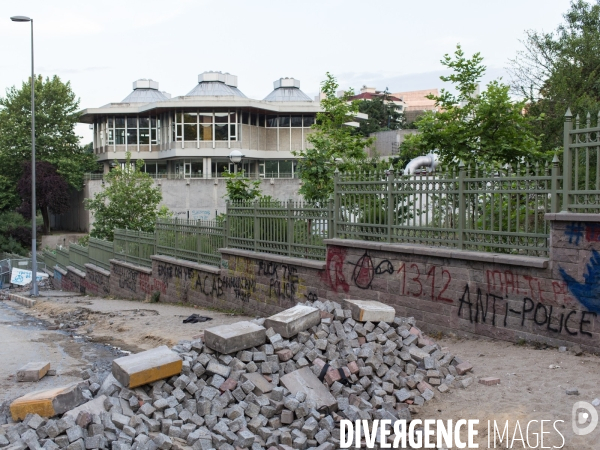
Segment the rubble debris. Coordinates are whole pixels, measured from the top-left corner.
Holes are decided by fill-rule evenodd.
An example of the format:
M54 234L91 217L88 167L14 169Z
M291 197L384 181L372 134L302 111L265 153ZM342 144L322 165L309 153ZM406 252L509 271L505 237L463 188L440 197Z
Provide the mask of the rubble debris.
M495 385L500 384L500 379L495 377L487 377L479 379L479 383L487 386L491 386Z
M393 323L396 314L393 307L380 302L375 301L357 300L345 299L343 304L346 308L350 309L352 313L352 317L355 321L366 322L378 322Z
M176 375L180 373L182 368L182 360L178 354L169 349L165 346L161 346L150 350L115 359L112 365L112 374L122 385L129 388L133 388Z
M86 397L83 390L80 382L75 382L68 385L57 388L32 392L13 401L10 405L10 410L13 420L23 419L29 414L37 414L42 417L52 417L58 414L61 414L80 405L86 401ZM87 394L91 397L91 393L86 389Z
M299 333L319 324L321 320L319 309L300 304L272 316L266 319L264 324L265 328L271 328L283 338L291 338Z
M148 449L198 450L271 449L333 450L340 447L339 420L411 420L425 402L434 401L436 395L448 395L453 388L467 388L474 378L458 375L457 367L464 362L423 335L415 325L415 319L396 317L390 322L361 322L353 319L350 310L335 302L318 301L303 305L317 310L318 322L288 338L270 326L266 329L260 325L264 321L245 322L206 330L205 341L198 337L190 341L181 341L171 349L154 349L175 354L181 364L177 373L136 387L116 370L104 378L93 369L82 370L84 393L82 402L68 408L61 418L56 410L44 415L32 410L24 411L13 419L25 419L5 429L5 443L0 433L0 448L9 444L11 449L42 448L143 450ZM117 363L115 367L122 367L143 371L139 366ZM143 355L146 351L120 360ZM324 370L323 381L318 378Z
M232 325L222 325L206 329L204 333L204 338L206 346L221 353L227 354L261 345L265 343L266 337L266 329L262 326L252 322L247 321L243 321Z
M17 381L22 382L36 382L43 378L48 372L50 368L50 362L31 362L20 368L17 372Z

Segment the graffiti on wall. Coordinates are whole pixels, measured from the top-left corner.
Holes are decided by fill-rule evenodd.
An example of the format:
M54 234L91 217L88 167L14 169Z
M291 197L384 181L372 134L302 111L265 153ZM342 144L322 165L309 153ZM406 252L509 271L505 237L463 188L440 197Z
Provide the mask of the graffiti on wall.
M346 293L348 293L350 287L343 273L346 255L346 249L339 247L329 247L327 251L325 269L322 277L324 282L336 293L340 290Z
M490 324L494 327L507 327L509 319L516 318L520 321L520 327L526 327L525 320L532 320L538 330L571 336L582 335L591 337L592 333L588 331L593 319L597 316L596 312L567 309L564 304L558 306L545 304L528 296L524 296L518 301L513 303L519 304L519 310L509 304L509 298L504 296L482 291L479 287L473 292L467 283L459 300L458 317L466 318L472 323Z
M586 272L584 276L584 281L581 283L577 281L562 268L559 268L559 272L566 283L570 292L576 297L579 302L589 310L595 313L600 313L600 253L593 248L591 258L586 267Z
M137 293L138 277L141 273L136 270L116 264L112 264L112 273L118 276L118 283L120 288L129 290L134 293Z
M287 264L275 263L271 261L261 261L258 261L257 275L269 277L268 297L280 300L287 300L295 302L297 298L299 283L298 271L295 266Z
M141 291L147 294L151 294L154 292L159 292L162 294L166 294L167 285L164 281L154 278L147 274L141 273L139 275L139 287Z
M85 288L91 291L99 294L106 295L110 293L109 281L109 277L89 269L86 274L86 279L90 285Z

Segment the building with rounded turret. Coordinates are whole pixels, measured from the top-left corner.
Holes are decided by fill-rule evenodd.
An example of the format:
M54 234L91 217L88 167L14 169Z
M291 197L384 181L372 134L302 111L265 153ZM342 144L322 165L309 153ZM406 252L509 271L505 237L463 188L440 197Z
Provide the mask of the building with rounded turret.
M133 83L133 90L125 99L96 108L82 110L80 121L93 127L93 144L94 152L107 173L116 162L122 163L130 151L133 159L142 158L145 163L145 171L157 178L217 178L225 171L243 170L249 177L278 178L295 178L296 159L291 152L306 149L308 135L320 106L300 90L300 82L293 78L282 78L274 82L274 89L262 100L250 99L239 89L237 76L214 71L200 73L197 83L187 94L175 97L160 91L158 82L141 78ZM243 155L242 161L236 167L228 157L234 149Z

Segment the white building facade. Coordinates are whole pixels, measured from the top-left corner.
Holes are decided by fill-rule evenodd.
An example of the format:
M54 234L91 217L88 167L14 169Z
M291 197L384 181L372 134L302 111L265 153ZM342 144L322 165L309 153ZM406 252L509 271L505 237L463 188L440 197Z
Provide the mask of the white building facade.
M133 83L134 91L121 102L108 104L99 108L88 108L81 112L80 122L89 124L93 129L93 149L106 174L117 160L120 164L125 160L127 151L132 153L132 159L144 159L144 170L156 178L171 178L206 179L217 178L227 171L244 170L245 175L254 178L296 178L296 158L292 152L304 150L308 144L307 139L320 106L300 90L300 82L292 78L282 78L274 82L274 90L262 100L249 99L238 89L237 76L219 72L204 72L198 76L198 84L186 95L172 98L160 90L157 81L139 80ZM237 166L231 163L229 156L234 149L243 154L242 162Z

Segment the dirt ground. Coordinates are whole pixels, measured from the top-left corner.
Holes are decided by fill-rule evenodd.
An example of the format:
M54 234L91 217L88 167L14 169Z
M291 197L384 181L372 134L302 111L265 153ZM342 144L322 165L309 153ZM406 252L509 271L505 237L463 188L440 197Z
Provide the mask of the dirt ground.
M107 343L131 352L137 352L161 345L174 346L179 340L190 340L204 329L249 319L249 317L179 305L147 303L135 301L85 297L56 297L46 298L42 297L29 312L56 324L82 321L87 323L78 328L78 333L86 336L94 342ZM210 321L192 324L181 322L193 313L212 318ZM72 311L82 311L74 319Z
M575 402L584 401L590 403L600 396L600 357L587 354L576 356L569 352L560 352L555 348L537 349L530 345L521 346L501 341L443 338L438 343L473 364L474 384L466 389L452 389L446 394L437 393L434 400L426 403L417 419L479 419L478 433L480 448L511 448L510 446L501 444L496 435L496 447L493 444L493 421L495 420L502 435L507 420L511 442L515 435L514 448L542 448L541 442L536 443L536 432L539 437L541 420L547 420L544 425L544 446L568 449L600 449L600 425L590 435L576 436L572 428L572 409ZM500 385L486 386L477 382L482 377L496 377L501 379ZM567 388L577 388L580 395L566 395ZM563 420L555 426L564 437L564 448L563 439L553 427L554 421ZM518 420L526 446L520 440L521 436L516 424ZM488 420L491 424L490 443L488 447ZM527 424L533 420L529 427L529 444L527 444Z
M436 397L425 405L414 418L448 420L479 419L478 436L475 440L481 448L539 448L600 449L600 425L589 435L577 436L572 429L572 408L576 401L591 402L600 396L600 357L587 354L576 356L570 352L560 352L555 348L540 349L528 345L520 346L506 342L481 339L444 337L436 341L443 347L473 364L473 384L466 389L454 388L443 394L436 391ZM71 333L76 336L84 336L93 342L107 344L128 351L140 351L164 344L171 346L183 339L191 339L206 328L249 319L247 317L183 306L86 297L65 297L42 299L32 309L19 307L37 319L58 327L82 325ZM501 435L508 420L509 445L506 434L501 444L497 438L494 446L492 429L488 447L488 420L493 425L495 419ZM195 324L183 324L182 320L192 313L213 317L211 321ZM478 379L491 376L500 378L500 385L488 386L478 383ZM577 388L580 395L566 395L567 388ZM540 426L542 419L544 427L543 448L540 441ZM35 342L46 338L33 334L30 339ZM4 370L0 367L0 380L6 380Z

